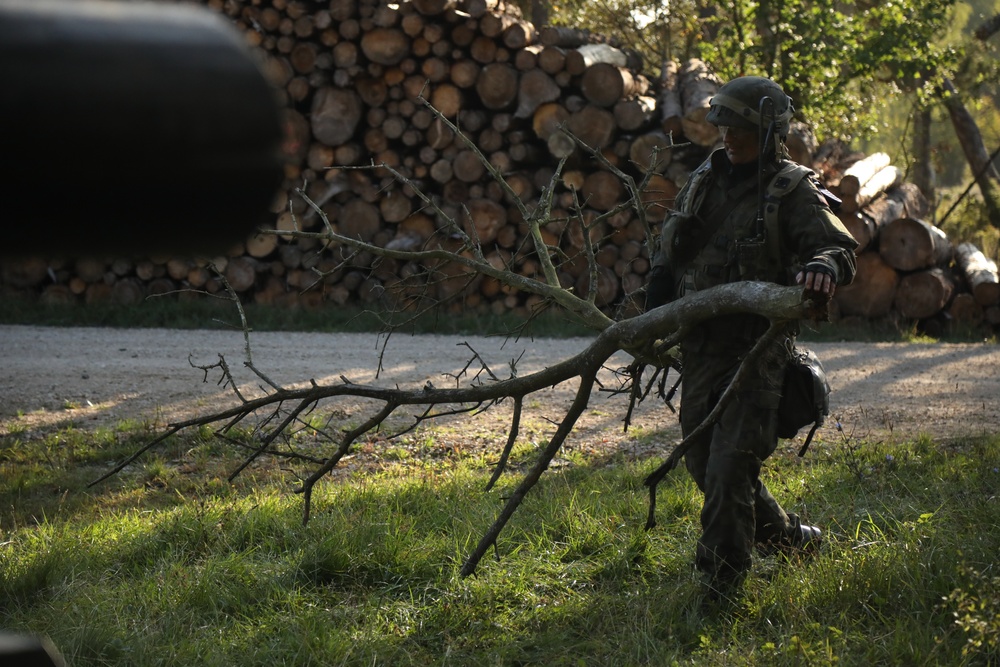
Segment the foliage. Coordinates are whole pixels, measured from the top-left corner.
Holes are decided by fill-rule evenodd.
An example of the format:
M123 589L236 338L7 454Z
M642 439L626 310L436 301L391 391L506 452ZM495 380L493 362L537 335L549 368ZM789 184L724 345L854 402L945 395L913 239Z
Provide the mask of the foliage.
M792 96L801 117L815 126L820 137L850 139L874 134L885 99L933 82L927 76L941 68L955 68L961 54L939 40L950 28L955 0L895 0L891 2L820 0L733 0L723 3L689 0L667 3L656 0L599 0L595 1L559 0L550 3L551 23L589 29L641 54L654 71L667 59L682 61L692 57L702 57L724 79L751 74L772 77ZM655 79L657 71L647 73Z
M129 424L97 435L69 428L49 435L20 430L0 438L0 487L6 536L0 561L0 622L5 629L49 635L73 665L329 665L538 664L571 665L707 664L754 665L986 664L997 659L997 582L989 570L1000 543L994 520L994 491L1000 477L1000 440L994 438L939 442L819 441L804 461L782 452L770 464L772 490L827 529L827 544L814 560L762 558L752 572L739 602L721 607L705 601L689 564L697 532L699 493L686 475L674 475L660 488L659 529L643 533L646 495L639 482L653 462L576 456L542 484L499 546L503 558L484 563L477 578L456 577L457 561L510 486L506 479L493 493L483 493L489 465L482 454L452 446L454 434L434 429L415 436L422 454L400 462L381 457L375 441L364 452L372 467L324 486L321 511L307 528L300 525L297 501L285 495L295 466L264 464L233 487L224 481L225 455L200 436L177 440L162 460L146 462L115 483L85 490L86 473L96 473L120 453L120 443L144 435L145 425ZM31 471L32 491L16 480L30 460L49 461ZM533 451L517 452L518 466L530 463Z

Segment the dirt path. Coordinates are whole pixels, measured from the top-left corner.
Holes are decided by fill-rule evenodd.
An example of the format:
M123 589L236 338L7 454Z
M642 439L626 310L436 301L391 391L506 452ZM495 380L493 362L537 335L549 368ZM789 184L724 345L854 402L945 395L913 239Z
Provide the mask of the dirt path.
M223 354L246 392L256 392L259 382L243 365L245 350L241 332L0 326L0 434L13 428L101 427L125 419L153 420L162 423L223 408L235 399L216 384L217 374L202 382L204 373L188 364L213 364ZM983 344L884 344L831 343L811 345L825 363L833 387L832 412L848 432L864 435L892 433L899 437L927 433L937 438L1000 430L1000 346ZM510 341L488 338L395 335L389 343L379 384L418 387L429 381L446 387L470 356L466 341L489 362L497 376L506 377L513 358L521 375L572 355L586 346L586 339ZM255 333L251 338L254 363L277 383L336 383L342 375L355 382L374 382L379 359L379 339L367 334ZM678 434L675 415L651 401L634 416L635 431L623 437L621 423L625 399L597 396L574 435L574 447L633 447L636 434L662 430L662 441L672 442ZM571 398L574 387L564 385L543 393L524 407L540 419L556 418ZM495 439L505 425L503 411L464 423L470 437ZM820 433L834 438L832 418ZM342 407L349 413L359 408L354 403Z

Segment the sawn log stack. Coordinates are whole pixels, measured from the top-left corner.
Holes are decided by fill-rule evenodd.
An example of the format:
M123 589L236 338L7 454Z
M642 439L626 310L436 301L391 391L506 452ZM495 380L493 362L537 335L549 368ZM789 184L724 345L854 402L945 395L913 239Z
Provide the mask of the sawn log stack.
M458 245L440 232L444 220L421 201L417 188L479 239L490 262L532 276L539 268L519 212L474 153L419 99L424 98L462 130L504 175L522 201L533 207L562 157L568 161L557 187L553 220L545 229L546 241L559 249L559 276L564 285L586 290L590 279L584 252L586 237L593 242L599 267L598 304L625 314L638 310L649 264L643 225L634 213L623 211L595 225L592 221L629 197L623 183L558 129L564 126L620 169L638 177L648 168L655 172L642 198L651 225L661 222L681 184L719 140L716 129L704 121L709 100L722 83L701 61L669 62L657 74L645 73L638 57L582 30L535 26L496 0L411 0L394 4L366 0L206 0L205 4L232 20L257 52L284 105L286 191L273 203L274 230L319 231L322 219L292 192L302 186L339 233L395 249ZM451 308L500 312L531 308L537 301L488 279L467 280L446 267L403 264L336 247L324 248L314 239L258 234L218 257L38 258L3 265L4 293L38 295L45 300L134 303L148 295L190 289L218 292L223 284L210 267L218 269L245 301L292 306L371 304L401 279L433 274L424 284L435 299L459 294ZM810 134L797 127L788 141L795 160L815 166L845 200L841 215L862 244L858 282L837 300L843 316L883 317L893 312L920 320L940 316L994 319L998 295L996 267L971 248L957 253L926 221L929 209L920 195L881 154L847 164L828 162ZM387 170L372 165L387 165L412 181L414 187L400 185ZM897 260L918 245L929 246L918 259ZM976 306L955 304L967 293Z

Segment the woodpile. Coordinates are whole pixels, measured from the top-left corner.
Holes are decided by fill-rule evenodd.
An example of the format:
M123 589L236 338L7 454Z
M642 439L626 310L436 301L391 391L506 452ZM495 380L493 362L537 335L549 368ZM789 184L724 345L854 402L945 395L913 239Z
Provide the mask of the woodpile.
M939 335L951 327L970 329L986 322L994 326L1000 323L1000 282L996 264L971 243L952 244L944 232L926 220L930 212L928 203L915 185L903 181L901 170L891 164L885 153L865 156L851 155L841 166L824 165L821 155L817 164L832 192L843 200L838 215L858 242L857 275L852 285L838 289L834 298L839 316L872 319L895 317L917 322L928 333Z
M604 215L629 197L621 182L558 128L563 126L617 167L637 176L649 165L657 171L642 199L653 226L662 219L681 183L717 141L717 130L704 122L708 101L720 83L700 61L670 64L676 75L649 80L634 56L582 30L534 26L516 13L516 7L487 0L414 0L393 4L369 0L206 0L207 5L235 22L257 52L283 100L287 191L273 203L275 230L320 231L321 218L300 199L287 194L302 186L339 233L385 247L408 249L447 246L455 241L442 232L445 219L423 203L417 190L479 241L490 261L531 277L540 271L521 214L476 155L422 102L422 97L473 141L531 209L562 158L568 159L555 196L554 221L545 228L564 285L588 286L585 238L591 242L599 264L598 297L603 306L616 308L644 283L648 265L644 228L635 214ZM141 298L143 294L193 288L217 293L223 285L213 266L243 298L259 302L308 305L359 303L381 298L394 286L417 292L420 284L431 299L460 293L461 307L502 311L532 305L530 297L439 265L406 265L339 248L323 248L316 240L259 234L237 245L224 257L179 260L161 257L133 260L126 271L111 258L54 262L4 282L8 289L43 289L45 299L94 301ZM359 168L373 164L389 166L413 183L401 186L385 168ZM683 151L670 151L671 144L691 142ZM113 289L122 280L131 287Z
M460 245L444 228L449 217L480 242L490 263L533 277L541 271L519 209L475 154L422 100L458 126L504 176L519 200L532 209L561 159L568 161L555 191L553 221L542 230L564 286L588 291L587 252L593 252L598 265L596 290L601 307L627 314L639 308L629 297L644 285L649 266L645 229L634 211L606 215L629 197L621 181L559 129L563 126L618 168L636 177L654 171L641 200L651 225L661 222L688 174L718 145L718 130L704 121L709 101L722 82L700 61L670 62L656 76L647 76L634 55L582 30L531 25L511 5L490 0L409 0L395 4L361 0L201 0L240 28L282 97L286 189L273 203L274 231L321 231L323 219L291 192L301 186L338 233L399 251ZM219 293L227 282L244 300L286 306L363 305L392 297L404 305L457 296L452 308L499 312L531 308L538 299L447 264L405 263L289 235L256 234L217 258L175 257L35 259L4 263L1 278L3 294L39 294L46 302L135 303L148 295L174 293L189 299L191 289ZM883 154L832 163L808 132L795 126L788 145L801 162L816 158L817 169L844 201L840 215L861 244L858 281L836 298L843 316L882 317L893 311L926 320L943 312L953 318L996 317L996 269L978 253L959 253L927 223L928 206ZM411 181L401 185L385 166ZM967 278L956 268L959 261L970 267Z

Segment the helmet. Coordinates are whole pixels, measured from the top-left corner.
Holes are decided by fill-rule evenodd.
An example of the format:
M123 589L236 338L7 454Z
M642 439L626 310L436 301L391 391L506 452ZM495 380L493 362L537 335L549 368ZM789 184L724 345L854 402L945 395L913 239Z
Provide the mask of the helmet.
M732 80L721 87L716 95L711 98L709 112L706 117L707 122L719 126L729 126L750 129L760 128L762 113L766 123L774 122L773 131L776 138L783 139L787 137L789 125L794 110L790 99L776 83L767 78L754 76L744 76ZM765 125L763 129L770 129Z

